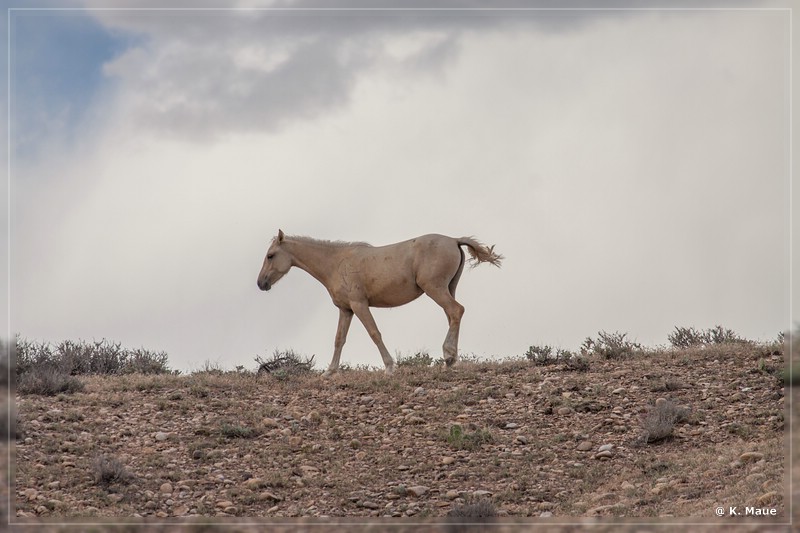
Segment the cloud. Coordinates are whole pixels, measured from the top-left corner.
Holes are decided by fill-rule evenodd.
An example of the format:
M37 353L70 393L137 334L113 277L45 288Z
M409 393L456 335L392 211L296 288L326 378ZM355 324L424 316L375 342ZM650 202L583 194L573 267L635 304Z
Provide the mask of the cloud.
M110 28L140 26L150 36L105 66L117 86L101 120L83 131L75 149L48 149L46 158L15 167L13 283L14 323L23 335L47 339L109 337L130 345L166 349L179 369L213 358L228 366L250 364L255 353L290 347L328 364L337 315L323 287L304 272L294 270L267 295L256 290L255 278L270 239L277 231L384 245L428 232L479 236L508 257L501 270L484 267L465 272L458 293L466 308L460 348L480 354L514 355L539 342L574 349L597 329L624 330L645 343L663 342L674 325L709 327L719 322L746 336L772 336L787 322L788 211L772 204L787 188L785 117L786 33L780 14L754 18L745 13L650 13L635 17L604 16L566 31L534 26L458 27L454 20L415 24L378 16L387 28L350 31L364 22L304 16L260 39L262 16L240 13L237 17L138 15L108 23ZM424 297L404 308L374 312L391 352L426 348L437 355L447 326L443 312ZM354 323L343 358L352 363L380 364L377 352L361 326Z

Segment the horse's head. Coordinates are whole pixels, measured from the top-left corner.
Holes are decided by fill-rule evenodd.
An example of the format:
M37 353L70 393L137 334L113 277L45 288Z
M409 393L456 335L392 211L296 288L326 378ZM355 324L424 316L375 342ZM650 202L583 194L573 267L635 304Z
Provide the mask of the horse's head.
M290 254L282 246L284 242L284 234L280 229L276 238L274 238L271 245L268 250L260 272L257 279L257 285L262 290L267 291L281 278L288 272L292 265L292 260Z

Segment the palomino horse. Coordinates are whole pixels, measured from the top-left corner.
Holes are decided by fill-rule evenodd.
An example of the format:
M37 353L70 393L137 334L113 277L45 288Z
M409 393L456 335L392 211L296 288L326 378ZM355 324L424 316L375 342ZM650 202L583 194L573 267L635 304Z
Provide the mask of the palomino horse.
M388 375L393 371L394 362L384 344L369 307L396 307L413 301L424 292L443 308L449 321L449 329L443 345L444 359L448 368L456 362L460 321L465 308L455 300L455 291L463 269L465 256L461 246L466 246L473 260L474 266L482 262L487 262L499 267L503 257L471 237L453 238L441 235L430 234L387 246L374 247L365 243L332 242L297 236L285 236L281 230L272 241L257 280L258 287L266 292L294 266L306 271L325 286L339 312L339 319L335 342L333 357L326 374L334 373L338 368L340 357L353 314L361 321L380 352Z

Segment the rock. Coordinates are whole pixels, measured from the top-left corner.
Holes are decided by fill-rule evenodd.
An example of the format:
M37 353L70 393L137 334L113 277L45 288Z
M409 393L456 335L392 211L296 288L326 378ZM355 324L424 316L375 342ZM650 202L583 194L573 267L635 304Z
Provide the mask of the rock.
M622 394L625 390L624 388L620 387L621 388L614 389L612 392L612 394Z
M159 491L162 493L166 494L170 494L173 492L173 488L170 482L164 482L160 487Z
M597 503L605 501L607 502L611 502L617 499L617 495L611 492L603 493L592 496L591 500L593 503Z
M254 490L263 487L265 484L262 478L250 478L244 482L244 486L250 490Z
M426 494L429 490L429 488L425 486L418 485L418 486L407 487L407 493L414 497L420 497Z
M258 500L263 501L282 501L282 498L269 491L266 491L262 492L257 496Z
M591 450L593 446L591 442L589 441L583 441L578 444L576 449L579 451L589 451Z
M515 443L517 443L523 445L527 445L528 443L528 438L522 435L519 435L515 437Z
M572 409L568 407L562 407L558 409L557 413L560 415L567 415L571 413L572 413Z
M309 465L303 465L299 467L303 477L307 477L311 478L316 476L319 472L319 469L313 466Z
M548 518L553 516L553 513L549 511L543 511L539 516L539 517L544 518Z
M367 455L365 451L360 451L355 454L355 458L360 461L363 461L366 457Z
M183 505L172 508L172 512L173 516L184 516L188 514L189 510L187 506Z
M598 452L594 457L595 459L604 460L610 459L613 455L611 451L609 450L604 450L606 451Z
M611 504L609 505L605 505L594 508L587 511L587 515L592 516L596 516L611 512L615 510L624 508L623 504Z
M31 488L27 488L29 489L25 489L24 493L23 493L27 500L31 501L35 500L38 494L38 490Z
M355 438L351 440L349 444L352 449L357 449L361 447L361 443L357 438L356 440Z
M279 427L279 424L277 420L273 418L264 418L262 422L262 426L269 428L275 428Z
M760 496L757 500L757 505L766 505L772 503L776 500L777 495L777 491L770 491Z
M426 390L423 387L419 386L414 391L414 395L421 395L425 394Z
M612 450L614 447L614 445L612 444L603 444L605 445L601 445L598 449L598 452L603 452Z
M225 500L221 501L218 501L215 505L215 507L225 509L230 507L233 506L233 502Z
M475 498L489 497L492 495L492 491L482 490L476 490L472 493Z
M739 460L743 462L755 462L760 460L764 457L763 453L755 452L746 452L740 455Z
M505 423L504 429L515 429L519 427L519 424L511 422L510 422L506 424Z
M360 502L360 506L369 509L378 509L379 505L376 503L372 501L367 500L365 501Z
M165 441L168 439L169 435L168 433L162 432L157 432L155 435L155 439L158 441Z
M447 465L454 463L456 460L455 458L450 456L447 456L442 458L442 464Z
M289 438L289 445L293 448L300 448L302 444L303 440L302 437L298 436L293 436Z
M53 481L47 485L48 488L52 490L55 490L60 488L60 481Z
M452 500L458 498L459 494L459 492L455 490L448 490L445 494L445 498Z

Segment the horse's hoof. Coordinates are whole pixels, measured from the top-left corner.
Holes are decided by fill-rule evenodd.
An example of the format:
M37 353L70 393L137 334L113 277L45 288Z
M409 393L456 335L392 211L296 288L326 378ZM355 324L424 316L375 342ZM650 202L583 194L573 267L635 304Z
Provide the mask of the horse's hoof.
M337 371L333 370L327 369L329 370L324 371L322 375L323 378L329 378L333 376L336 372Z
M386 367L385 371L385 375L390 376L392 375L394 371L394 367L393 366L391 367Z

